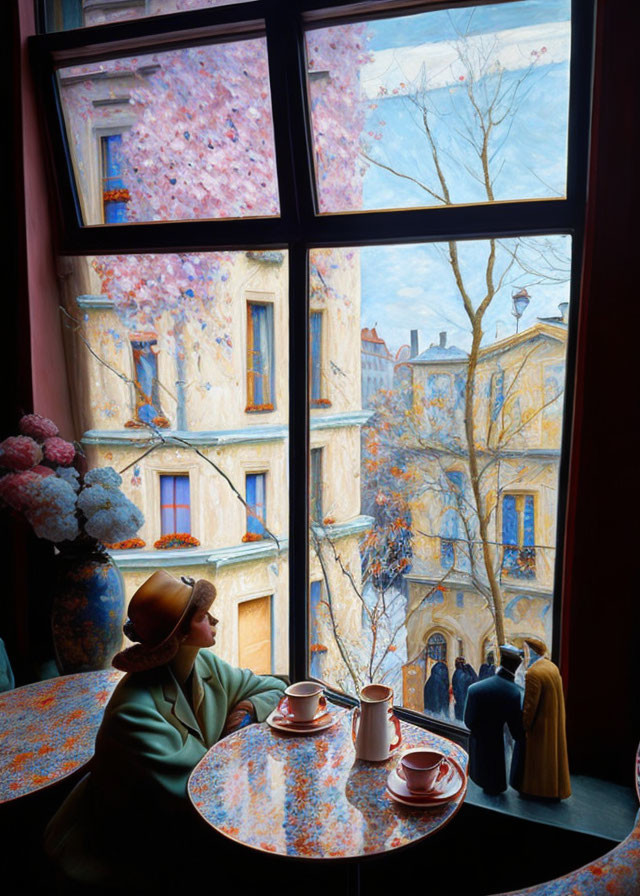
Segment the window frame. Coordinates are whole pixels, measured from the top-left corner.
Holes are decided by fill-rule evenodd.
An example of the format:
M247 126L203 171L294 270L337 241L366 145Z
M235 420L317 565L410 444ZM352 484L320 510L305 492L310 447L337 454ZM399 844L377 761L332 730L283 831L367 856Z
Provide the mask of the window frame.
M48 130L59 255L94 255L147 252L287 249L289 261L289 439L299 450L289 451L290 513L289 594L308 594L309 357L308 252L313 248L431 242L555 234L569 234L573 239L565 395L559 482L552 657L559 661L565 543L565 521L575 386L578 313L584 238L591 103L593 39L596 0L571 0L571 63L566 198L427 208L320 215L317 210L305 68L304 28L399 15L469 4L466 0L368 0L354 5L343 0L290 0L285 11L278 0L257 1L29 37L29 50ZM147 52L242 36L266 35L281 213L279 218L167 222L82 226L60 103L55 89L55 67L139 51ZM306 677L308 658L307 601L290 602L290 674L293 679ZM398 706L400 717L459 739L462 730ZM353 704L353 699L337 693L338 700Z

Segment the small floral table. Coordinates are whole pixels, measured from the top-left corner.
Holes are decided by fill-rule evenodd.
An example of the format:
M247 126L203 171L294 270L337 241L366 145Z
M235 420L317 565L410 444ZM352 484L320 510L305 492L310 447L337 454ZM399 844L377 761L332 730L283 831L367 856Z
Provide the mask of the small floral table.
M100 725L105 707L123 673L112 669L70 675L34 683L0 694L0 804L44 788L71 774L84 765L93 755L96 734Z
M448 823L458 811L465 797L466 787L454 801L440 807L414 808L396 803L386 792L387 777L397 761L396 755L380 765L356 760L351 735L351 712L334 708L341 718L331 729L303 736L276 733L265 723L246 727L215 744L192 772L188 786L189 796L197 811L215 829L229 838L257 850L295 858L330 859L358 858L391 851L429 836ZM468 756L461 747L432 733L402 722L403 743L396 754L408 747L425 746L452 756L466 772Z

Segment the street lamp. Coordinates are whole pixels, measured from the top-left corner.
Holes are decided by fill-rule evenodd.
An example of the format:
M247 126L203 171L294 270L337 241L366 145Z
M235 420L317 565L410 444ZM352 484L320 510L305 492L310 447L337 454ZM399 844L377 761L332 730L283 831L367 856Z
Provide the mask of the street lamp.
M519 321L527 307L530 301L530 296L524 287L512 295L513 308L512 313L516 320L516 335L518 332Z

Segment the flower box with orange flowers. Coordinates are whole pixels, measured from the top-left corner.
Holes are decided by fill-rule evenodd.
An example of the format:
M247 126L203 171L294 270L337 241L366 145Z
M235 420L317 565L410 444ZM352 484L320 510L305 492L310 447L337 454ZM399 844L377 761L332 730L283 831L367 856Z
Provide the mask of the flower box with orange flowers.
M190 547L196 547L200 546L199 540L188 533L168 533L157 540L154 544L154 548L163 550Z
M254 412L265 412L274 410L274 405L271 403L265 403L261 404L256 405L252 404L247 405L245 409L245 413Z
M130 194L128 189L124 188L118 188L114 189L103 191L103 202L126 202L130 201Z
M331 407L332 405L331 401L326 398L311 399L311 407L316 408Z
M328 652L328 648L324 645L320 644L310 644L310 653L323 653Z
M242 540L243 543L257 542L263 540L264 535L260 533L248 532L243 535Z
M104 545L110 550L120 550L139 549L145 547L146 543L143 539L136 537L128 539L122 541Z

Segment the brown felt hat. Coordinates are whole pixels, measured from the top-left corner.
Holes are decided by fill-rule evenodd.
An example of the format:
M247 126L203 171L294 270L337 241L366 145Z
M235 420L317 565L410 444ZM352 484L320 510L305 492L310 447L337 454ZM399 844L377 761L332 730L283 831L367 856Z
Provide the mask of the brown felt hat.
M542 640L538 638L534 637L524 637L524 643L528 646L534 651L541 656L544 656L547 652L547 648L546 643Z
M210 607L216 595L215 587L206 580L196 580L186 577L178 579L161 569L151 575L132 596L128 610L128 619L123 628L125 634L130 640L139 642L117 654L112 661L113 666L126 672L141 671L165 664L175 656L186 633L180 630L190 612Z

